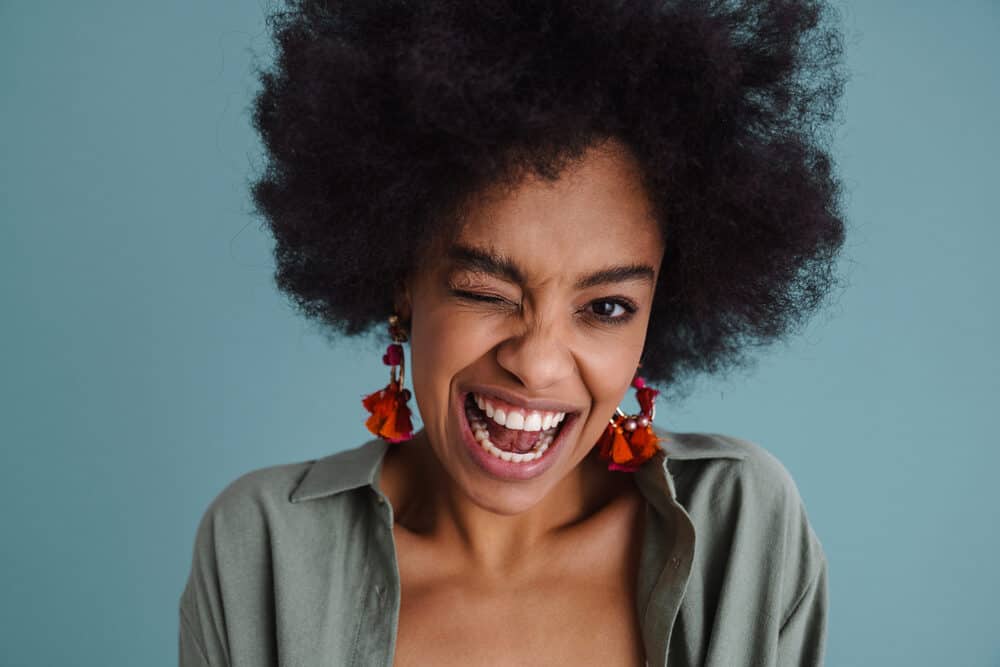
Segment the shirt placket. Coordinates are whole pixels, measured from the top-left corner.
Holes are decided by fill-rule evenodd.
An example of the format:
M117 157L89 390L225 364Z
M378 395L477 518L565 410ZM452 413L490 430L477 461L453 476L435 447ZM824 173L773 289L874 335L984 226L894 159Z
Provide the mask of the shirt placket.
M372 521L372 549L369 555L370 560L369 575L364 585L370 592L363 601L362 624L351 665L361 667L380 665L391 667L394 655L400 603L400 580L393 533L393 516L391 506L383 494L372 488L373 498L371 513Z
M666 667L672 631L687 585L693 562L695 539L694 526L687 513L677 500L673 481L668 469L665 455L649 462L651 475L641 475L637 482L649 505L655 511L648 517L642 548L643 555L638 581L641 588L637 592L637 601L644 606L640 612L647 667Z

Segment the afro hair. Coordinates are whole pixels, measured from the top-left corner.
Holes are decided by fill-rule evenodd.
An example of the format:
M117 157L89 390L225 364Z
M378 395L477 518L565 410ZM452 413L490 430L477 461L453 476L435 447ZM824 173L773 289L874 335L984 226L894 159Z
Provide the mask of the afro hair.
M641 363L646 379L670 390L699 373L715 373L748 363L747 348L778 340L802 325L836 284L835 263L845 237L838 182L828 147L844 84L842 39L832 7L812 0L547 0L533 3L504 0L289 0L268 18L276 50L274 63L257 71L261 85L253 104L253 120L265 147L266 164L251 186L254 204L275 238L276 282L306 316L321 321L331 332L357 336L383 324L392 311L394 290L413 268L419 244L454 219L459 208L486 187L530 173L550 180L602 139L614 137L634 153L667 244Z

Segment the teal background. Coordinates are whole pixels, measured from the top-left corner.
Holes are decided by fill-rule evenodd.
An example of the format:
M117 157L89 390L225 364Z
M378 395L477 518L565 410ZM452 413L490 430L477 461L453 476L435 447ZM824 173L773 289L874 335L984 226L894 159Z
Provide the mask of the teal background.
M384 380L377 344L367 341L332 344L293 312L271 284L270 242L250 213L246 185L260 157L246 111L255 87L250 63L269 54L262 3L129 0L99 3L0 1L0 526L0 665L175 665L178 600L187 573L195 527L207 504L230 480L255 467L318 457L366 439L358 397ZM671 430L706 430L748 437L776 453L795 477L832 566L828 665L1000 665L997 472L1000 458L991 418L998 404L997 213L1000 22L997 2L856 2L842 4L851 71L837 147L851 229L841 268L848 287L792 342L763 350L755 371L702 381L684 403L660 406L659 420Z

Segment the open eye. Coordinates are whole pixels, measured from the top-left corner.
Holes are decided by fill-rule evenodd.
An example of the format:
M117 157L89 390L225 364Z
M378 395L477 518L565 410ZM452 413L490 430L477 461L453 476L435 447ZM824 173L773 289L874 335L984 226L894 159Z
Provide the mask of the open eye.
M588 308L594 316L603 321L611 323L623 323L629 320L636 311L635 305L627 301L618 299L600 299L589 304Z

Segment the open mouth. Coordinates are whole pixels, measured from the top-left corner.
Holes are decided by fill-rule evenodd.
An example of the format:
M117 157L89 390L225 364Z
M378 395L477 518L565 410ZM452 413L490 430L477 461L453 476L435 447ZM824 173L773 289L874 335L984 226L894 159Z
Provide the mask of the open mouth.
M566 413L523 409L489 396L471 392L466 396L465 409L469 426L476 441L482 449L497 459L515 463L528 463L541 459L566 423Z

